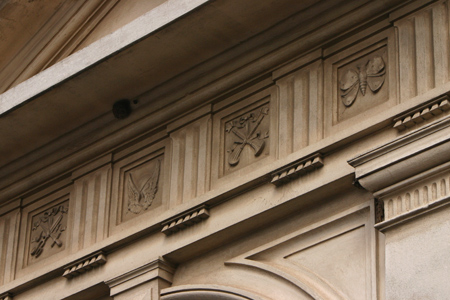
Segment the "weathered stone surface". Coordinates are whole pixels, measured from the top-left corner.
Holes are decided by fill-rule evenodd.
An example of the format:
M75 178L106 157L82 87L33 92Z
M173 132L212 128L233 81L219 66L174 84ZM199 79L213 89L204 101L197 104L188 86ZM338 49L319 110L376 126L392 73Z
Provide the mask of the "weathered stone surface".
M342 1L204 0L100 1L54 1L30 19L0 29L0 39L11 42L11 47L0 46L0 183L0 300L51 299L77 300L162 299L445 299L450 292L448 283L450 256L448 209L450 190L450 85L448 0ZM8 24L44 3L12 1L0 5L0 24ZM113 107L120 99L128 99L126 115Z

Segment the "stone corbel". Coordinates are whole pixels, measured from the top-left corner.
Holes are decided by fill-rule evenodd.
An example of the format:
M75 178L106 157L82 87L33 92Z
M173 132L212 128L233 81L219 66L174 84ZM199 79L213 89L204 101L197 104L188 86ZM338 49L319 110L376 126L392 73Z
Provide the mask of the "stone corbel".
M410 218L448 202L449 186L450 162L450 118L446 117L440 121L430 124L361 155L347 162L355 168L355 180L360 186L374 194L377 204L376 228L382 229Z
M116 299L158 299L161 289L171 286L175 269L173 265L163 259L159 258L147 264L105 282L110 288L110 295Z
M450 110L450 98L447 94L431 101L427 103L417 107L402 115L401 115L394 119L394 128L400 131L410 128L427 120L433 119L442 114L446 111Z
M273 173L271 183L277 186L279 186L296 178L316 169L323 167L323 161L321 153L317 153L299 161L293 163Z
M105 253L101 252L98 252L75 262L64 268L65 272L64 271L63 277L67 278L68 279L75 277L101 265L105 264L107 260L106 257Z
M163 228L161 231L168 236L185 228L193 225L200 222L205 219L209 218L209 208L205 205L201 205L201 206L191 209L187 211L180 215L170 219L162 224Z

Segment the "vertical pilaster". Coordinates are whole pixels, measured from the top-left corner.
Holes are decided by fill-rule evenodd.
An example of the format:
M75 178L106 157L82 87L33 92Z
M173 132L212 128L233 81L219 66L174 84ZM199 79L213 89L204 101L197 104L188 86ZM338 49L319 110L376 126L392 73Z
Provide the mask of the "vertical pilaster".
M175 131L170 134L173 143L171 178L171 182L170 201L173 205L180 204L203 194L209 189L210 175L211 137L211 116L207 115Z
M90 172L74 180L73 195L70 197L73 197L73 223L71 235L71 240L72 251L78 251L102 240L107 236L109 208L111 184L111 165L109 164Z
M14 279L16 262L18 240L19 234L19 229L20 219L21 215L20 208L16 208L0 216L0 281L0 285L6 284Z

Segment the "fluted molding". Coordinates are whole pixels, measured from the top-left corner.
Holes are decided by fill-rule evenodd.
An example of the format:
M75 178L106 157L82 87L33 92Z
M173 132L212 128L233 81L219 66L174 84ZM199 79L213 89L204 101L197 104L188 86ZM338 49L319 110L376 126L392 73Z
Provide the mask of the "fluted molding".
M384 228L398 223L448 202L450 186L450 139L450 118L446 117L440 121L430 124L348 161L355 169L355 180L359 185L372 193L377 200L379 211L376 217L378 228Z

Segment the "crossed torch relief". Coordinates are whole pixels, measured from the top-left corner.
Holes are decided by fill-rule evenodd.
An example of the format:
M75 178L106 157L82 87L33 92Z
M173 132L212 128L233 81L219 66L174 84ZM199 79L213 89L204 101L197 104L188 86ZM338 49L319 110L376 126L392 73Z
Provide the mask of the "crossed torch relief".
M257 129L266 115L268 115L269 107L265 106L260 109L259 114L253 113L248 114L230 122L226 126L226 132L234 135L235 139L232 148L226 151L229 153L228 160L229 165L234 166L239 163L242 151L248 144L253 149L255 157L259 156L263 151L265 144L264 139L269 137L269 132L267 131L263 136Z
M33 224L32 232L40 229L39 235L33 239L32 238L32 243L36 244L31 251L31 255L37 258L41 255L46 244L49 239L51 240L51 246L52 248L56 245L61 248L63 242L59 239L62 232L66 229L61 223L63 218L63 214L67 213L68 209L61 205L43 212L45 213Z

